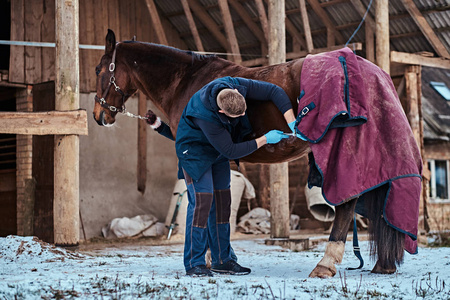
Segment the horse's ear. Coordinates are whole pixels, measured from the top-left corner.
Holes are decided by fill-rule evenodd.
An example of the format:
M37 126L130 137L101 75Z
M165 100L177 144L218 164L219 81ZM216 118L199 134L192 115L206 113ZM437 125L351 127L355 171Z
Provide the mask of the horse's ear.
M105 50L105 54L110 54L114 51L116 44L116 38L114 32L110 29L108 29L108 32L106 36Z

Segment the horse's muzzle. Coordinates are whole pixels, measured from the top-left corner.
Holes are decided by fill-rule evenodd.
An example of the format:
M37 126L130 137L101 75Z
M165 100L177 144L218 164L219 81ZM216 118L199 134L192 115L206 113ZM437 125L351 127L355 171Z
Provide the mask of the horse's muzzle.
M103 111L101 111L99 117L98 121L95 117L95 113L93 113L94 120L95 120L98 125L103 126L105 125L105 112Z

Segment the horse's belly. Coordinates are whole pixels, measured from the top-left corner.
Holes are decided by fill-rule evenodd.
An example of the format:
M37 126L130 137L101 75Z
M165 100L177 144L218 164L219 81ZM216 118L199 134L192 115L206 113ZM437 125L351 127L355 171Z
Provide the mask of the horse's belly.
M281 141L277 144L267 144L251 154L241 159L241 161L253 163L278 163L292 161L302 157L309 153L311 151L309 146L307 142L301 140L295 137L291 137Z

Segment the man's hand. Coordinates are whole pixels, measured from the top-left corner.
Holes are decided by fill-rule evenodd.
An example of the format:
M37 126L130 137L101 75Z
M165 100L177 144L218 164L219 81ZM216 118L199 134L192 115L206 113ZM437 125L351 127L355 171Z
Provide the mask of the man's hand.
M267 144L275 144L281 141L283 139L288 138L290 137L282 132L283 131L277 130L272 130L270 131L264 135L266 138Z
M146 117L147 117L146 121L150 126L152 128L155 130L161 125L161 121L159 117L151 110L148 110L148 111L145 116Z

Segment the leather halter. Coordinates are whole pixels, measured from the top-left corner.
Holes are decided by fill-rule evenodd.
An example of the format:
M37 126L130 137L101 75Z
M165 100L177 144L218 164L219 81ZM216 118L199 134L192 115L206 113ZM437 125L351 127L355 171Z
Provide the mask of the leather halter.
M119 43L117 43L114 49L111 62L109 66L109 70L111 75L109 83L102 95L102 99L97 97L99 96L95 95L94 100L99 103L102 107L108 109L112 112L119 112L124 113L126 112L125 103L126 99L131 95L123 92L120 88L115 82L115 78L114 73L115 68L116 50ZM114 86L114 90L119 93L122 97L122 105L120 108L108 104L105 99L108 94L110 89L113 84Z

